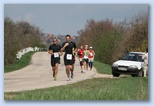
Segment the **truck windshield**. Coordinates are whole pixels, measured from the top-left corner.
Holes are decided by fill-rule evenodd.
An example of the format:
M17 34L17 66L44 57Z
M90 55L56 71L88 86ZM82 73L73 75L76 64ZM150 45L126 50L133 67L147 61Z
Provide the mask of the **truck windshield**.
M144 60L142 58L142 54L133 53L129 53L127 54L121 58L119 59L121 60L125 60L134 61L143 62Z

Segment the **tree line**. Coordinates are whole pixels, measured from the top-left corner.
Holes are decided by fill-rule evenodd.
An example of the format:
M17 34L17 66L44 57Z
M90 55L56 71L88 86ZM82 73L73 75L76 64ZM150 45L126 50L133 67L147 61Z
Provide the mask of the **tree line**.
M5 17L4 22L4 65L8 65L11 64L16 61L16 57L17 51L18 51L24 48L29 47L33 47L37 46L38 47L45 47L44 43L43 45L40 37L40 35L44 35L43 34L39 28L40 27L33 26L35 25L30 25L28 22L24 21L14 21L8 17Z
M79 37L79 39L78 48L79 46L88 44L89 46L93 46L95 53L96 54L95 59L101 62L108 63L106 64L111 64L125 54L125 53L133 51L140 52L144 52L148 46L148 13L142 12L139 13L130 19L125 19L121 22L116 22L115 24L112 19L108 19L97 21L96 21L93 19L88 20L85 26L85 28L78 31Z

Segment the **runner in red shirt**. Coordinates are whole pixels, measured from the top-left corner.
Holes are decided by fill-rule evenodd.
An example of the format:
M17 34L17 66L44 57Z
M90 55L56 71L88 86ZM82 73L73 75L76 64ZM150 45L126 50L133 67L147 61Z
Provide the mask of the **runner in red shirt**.
M83 46L80 46L80 49L78 49L78 53L77 51L79 58L81 69L81 73L83 73L83 61L84 53Z
M92 49L92 48L91 46L89 52L88 56L89 60L89 64L90 70L92 70L94 58L95 53Z

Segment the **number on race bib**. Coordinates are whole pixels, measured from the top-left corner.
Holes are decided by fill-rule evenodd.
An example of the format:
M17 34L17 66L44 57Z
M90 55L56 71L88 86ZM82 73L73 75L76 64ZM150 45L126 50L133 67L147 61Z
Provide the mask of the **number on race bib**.
M67 54L67 58L66 56L67 60L72 60L72 54Z
M54 54L55 59L56 58L59 57L59 53L57 52L55 53Z

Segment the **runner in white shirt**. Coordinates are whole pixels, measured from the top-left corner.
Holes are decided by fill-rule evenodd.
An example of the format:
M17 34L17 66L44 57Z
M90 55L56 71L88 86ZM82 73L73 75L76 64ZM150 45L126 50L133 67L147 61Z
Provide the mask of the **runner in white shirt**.
M145 78L148 71L148 47L146 51L144 55L143 53L142 59L144 60L143 72L144 70L144 76Z
M88 56L89 52L88 47L88 45L85 45L84 55L83 60L84 72L86 72L87 74L88 70L88 60L89 62Z

